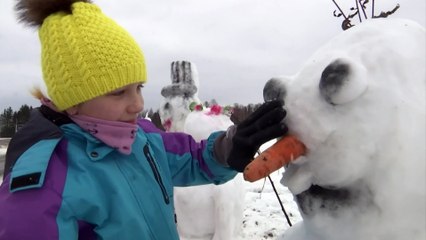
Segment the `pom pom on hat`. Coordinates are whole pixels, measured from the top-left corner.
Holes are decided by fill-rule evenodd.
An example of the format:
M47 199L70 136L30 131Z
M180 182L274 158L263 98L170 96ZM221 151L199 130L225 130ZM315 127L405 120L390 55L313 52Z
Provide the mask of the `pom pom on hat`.
M46 84L48 95L60 111L133 83L146 82L146 70L145 61L141 49L129 33L111 19L104 15L98 7L87 0L19 0L16 6L20 20L28 25L39 27L39 36L41 44L41 58L43 77Z
M71 14L71 5L76 2L84 2L91 3L91 0L19 0L15 7L16 12L17 10L19 20L24 23L31 26L37 26L35 27L41 26L45 18L54 13L63 11Z

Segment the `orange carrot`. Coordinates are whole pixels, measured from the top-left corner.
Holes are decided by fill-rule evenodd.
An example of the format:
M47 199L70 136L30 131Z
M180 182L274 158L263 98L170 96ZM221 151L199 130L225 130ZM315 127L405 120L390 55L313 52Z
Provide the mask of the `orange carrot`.
M257 156L254 160L247 165L244 171L243 176L246 181L253 182L265 177L287 164L291 161L306 153L306 149L305 145L293 136L287 135L282 138L275 143L270 147Z

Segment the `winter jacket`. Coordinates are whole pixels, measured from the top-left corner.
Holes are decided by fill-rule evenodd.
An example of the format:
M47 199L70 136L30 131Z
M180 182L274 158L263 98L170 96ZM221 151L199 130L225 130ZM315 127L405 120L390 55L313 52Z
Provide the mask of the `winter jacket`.
M213 133L207 140L197 143L188 135L181 133L166 133L158 130L150 121L140 119L139 126L130 156L122 154L101 142L72 122L66 121L59 124L57 120L44 116L37 108L28 124L12 140L9 146L7 156L9 165L13 165L10 172L6 172L3 183L0 187L0 240L49 239L102 239L106 240L147 239L157 239L161 240L178 239L175 223L173 201L173 186L187 186L210 183L221 184L233 178L238 173L218 163L213 156L213 142L221 132ZM11 158L13 163L16 156L16 163L10 164Z

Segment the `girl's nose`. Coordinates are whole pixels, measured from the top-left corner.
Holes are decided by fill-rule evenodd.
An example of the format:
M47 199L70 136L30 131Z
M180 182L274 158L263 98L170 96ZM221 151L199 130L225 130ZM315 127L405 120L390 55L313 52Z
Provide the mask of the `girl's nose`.
M130 103L128 107L128 111L131 113L137 113L135 114L142 112L142 111L144 107L144 100L142 95L135 95L130 101Z

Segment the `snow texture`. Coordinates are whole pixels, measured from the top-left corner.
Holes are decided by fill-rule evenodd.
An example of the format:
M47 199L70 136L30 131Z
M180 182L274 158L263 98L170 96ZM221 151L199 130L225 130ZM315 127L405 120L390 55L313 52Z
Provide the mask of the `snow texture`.
M265 85L264 96L283 96L288 112L287 122L291 132L307 145L308 152L305 156L290 164L283 175L282 183L290 188L297 201L303 220L283 234L279 239L286 240L357 240L361 239L380 240L425 239L425 76L425 29L414 22L401 19L374 19L358 25L338 35L314 54L295 76L275 78Z

